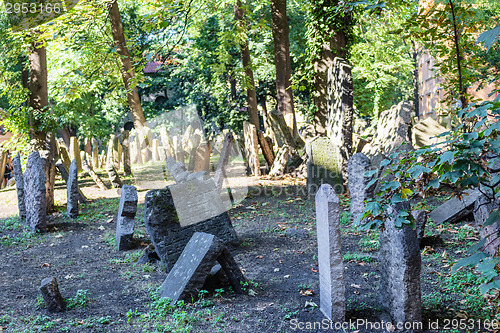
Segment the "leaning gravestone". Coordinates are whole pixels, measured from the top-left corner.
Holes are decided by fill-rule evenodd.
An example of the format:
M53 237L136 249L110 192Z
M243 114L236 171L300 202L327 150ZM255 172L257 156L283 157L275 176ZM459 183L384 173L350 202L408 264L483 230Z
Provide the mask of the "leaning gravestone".
M16 181L16 187L18 202L19 215L21 219L25 219L26 217L25 195L24 186L24 180L22 168L21 163L21 158L19 152L14 158L12 162Z
M41 158L39 153L36 151L29 155L24 176L25 202L26 206L26 223L33 233L36 231L45 232L47 220L46 211L46 195L44 167L44 162Z
M210 187L215 188L212 180L204 182L196 179L191 182L173 185L163 189L152 190L147 193L145 199L144 222L157 253L168 270L172 268L186 244L195 232L204 232L215 235L226 245L237 246L239 242L235 231L216 189L210 192L202 189L209 187L208 182L212 182ZM176 211L178 203L181 214ZM179 220L179 215L183 217L183 221ZM177 193L186 193L178 196Z
M43 279L41 283L40 290L48 311L51 312L61 312L65 310L65 304L64 300L59 291L58 284L55 278L54 277L48 278Z
M329 139L325 137L317 137L306 142L306 151L308 156L307 165L307 188L309 197L315 195L317 191L322 184L330 184L338 195L343 192L343 184L341 168L342 168L342 158L339 149L333 145Z
M365 176L365 172L370 171L370 160L362 153L356 153L349 159L348 172L349 176L348 181L349 191L351 200L350 207L351 216L353 220L357 220L358 216L363 214L365 207L365 201L373 196L373 186L370 188L366 188L372 179L372 177Z
M453 197L429 213L429 217L437 224L448 223L453 223L470 214L473 210L475 201L481 196L481 192L478 190L474 190L470 189L465 191L463 195L459 198L457 197Z
M78 175L78 171L77 162L74 158L70 165L69 174L67 184L67 213L70 218L74 219L78 217L79 213L79 196Z
M498 201L495 201L489 198L486 195L482 194L476 199L474 206L473 214L476 226L479 230L480 237L481 239L486 238L485 246L483 251L489 253L492 257L498 253L500 246L500 240L498 237L498 233L500 229L500 222L497 221L490 225L484 227L484 224L489 216L491 212L499 207Z
M395 223L397 214L402 211L410 212L410 204L406 201L389 207L388 213L390 217L386 222L383 229L380 234L379 244L380 244L379 262L380 278L380 298L381 304L389 314L394 324L399 323L422 322L421 309L421 284L420 280L421 262L421 256L416 231L408 225L404 225L401 229L396 228Z
M120 188L124 185L123 184L117 172L112 163L113 162L109 162L106 167L107 173L108 173L108 177L111 183L113 188Z
M201 232L195 232L183 250L179 258L168 275L161 287L161 296L170 299L172 303L181 300L191 301L192 297L196 297L202 288L205 281L212 268L219 262L224 272L228 278L230 284L237 293L243 293L242 285L246 280L234 259L222 241L213 235Z
M353 81L351 68L343 58L335 58L333 64L328 73L328 95L327 110L328 114L327 127L327 136L340 150L340 154L342 158L342 176L348 177L348 161L352 151L353 108Z
M121 195L117 219L116 234L117 251L125 251L131 249L132 245L134 228L134 219L137 212L137 207L138 199L136 187L128 185L124 185L121 190Z
M320 310L328 319L334 322L344 322L345 316L345 296L344 273L343 259L341 251L340 234L340 209L339 200L331 186L327 184L322 184L316 195L316 218L318 245L318 253L320 296Z
M415 228L417 235L417 239L420 245L425 233L425 228L427 220L427 212L424 210L415 210L417 211L412 211L412 215L415 220Z

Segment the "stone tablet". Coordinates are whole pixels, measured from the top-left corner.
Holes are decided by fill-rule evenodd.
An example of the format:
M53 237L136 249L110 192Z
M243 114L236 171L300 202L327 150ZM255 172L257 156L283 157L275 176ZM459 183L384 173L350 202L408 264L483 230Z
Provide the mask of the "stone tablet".
M67 213L70 218L74 219L78 217L79 213L79 200L78 171L77 162L74 158L70 165L68 180L67 185Z
M108 177L111 183L113 188L120 188L124 185L123 184L116 170L111 162L109 163L108 163L106 167L108 175Z
M344 192L341 168L342 168L342 159L339 148L333 145L329 139L325 137L317 137L306 142L306 149L308 157L307 166L307 189L310 197L316 194L317 191L322 184L330 184L334 189L337 195Z
M61 312L65 310L65 304L64 300L59 291L58 284L55 278L53 277L51 278L46 278L42 280L40 288L43 298L49 312Z
M18 202L19 215L21 219L25 219L26 217L25 195L24 186L24 180L22 168L21 163L21 158L19 152L14 158L12 162L14 171L14 175L16 180L16 187Z
M320 310L328 319L334 322L344 322L345 316L345 296L344 273L343 259L341 251L340 232L340 205L339 200L331 186L327 184L323 184L316 194L316 218L318 245L318 253L320 296Z
M226 211L216 216L203 221L185 226L181 226L170 187L162 189L157 189L149 191L146 195L145 200L144 221L147 230L155 247L156 251L167 269L171 269L189 240L195 232L205 232L217 236L225 245L232 246L237 246L239 243L236 233L231 223L229 216Z
M348 182L350 197L351 198L350 209L352 219L356 220L358 216L364 214L365 205L365 201L373 196L374 185L369 189L367 189L367 185L372 179L372 177L366 177L365 173L370 170L370 161L368 157L362 153L356 153L349 160L348 172L349 176Z
M243 294L242 285L246 280L240 270L229 251L219 239L213 235L196 231L190 239L179 258L168 275L161 287L161 296L170 299L173 303L179 300L190 301L197 296L212 268L219 262L229 281L235 292Z
M76 159L78 171L82 171L81 158L81 154L79 146L79 142L77 138L78 137L70 137L70 143L69 156L71 160Z
M421 309L421 284L420 280L421 262L421 256L416 231L406 224L402 229L397 229L394 223L396 215L403 210L410 212L410 206L409 202L401 202L389 208L388 213L389 217L385 224L385 227L380 234L379 244L380 248L379 258L380 284L380 303L387 312L389 313L394 325L397 323L418 322L422 322Z
M121 195L117 219L116 234L117 251L125 251L131 249L132 245L134 228L134 219L137 212L137 207L138 199L136 187L129 185L124 185L121 190Z
M479 190L467 190L462 196L460 200L456 197L453 197L429 213L429 217L437 224L440 224L448 222L451 223L458 222L462 218L468 215L473 211L473 207L476 200L480 197L481 193Z
M33 232L37 231L44 232L46 231L47 216L46 215L46 194L45 181L46 179L44 171L44 162L41 158L39 153L36 151L29 155L24 176L25 202L26 204L26 224Z
M256 127L252 124L246 121L243 122L244 140L244 148L246 159L252 175L259 176L261 174L260 170L259 153L258 155L259 150L259 146Z
M189 175L190 174L183 162L177 161L172 157L166 160L166 164L167 168L174 179L175 183L181 183L185 181Z

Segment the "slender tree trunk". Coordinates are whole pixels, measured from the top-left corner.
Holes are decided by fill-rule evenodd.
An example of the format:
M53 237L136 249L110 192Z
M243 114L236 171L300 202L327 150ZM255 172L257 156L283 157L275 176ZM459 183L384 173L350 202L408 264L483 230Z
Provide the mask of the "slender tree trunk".
M146 126L146 122L138 92L136 79L134 70L126 43L117 0L114 0L108 3L108 9L110 18L111 30L115 45L121 64L122 76L127 95L128 103L136 130L140 130Z
M448 0L451 10L453 21L454 44L456 52L457 67L458 73L459 94L459 98L461 102L461 107L466 109L468 102L466 96L466 89L463 84L462 66L461 63L462 58L460 48L459 41L460 35L459 37L459 32L457 28L457 20L455 14L455 8L452 0Z
M272 30L274 45L277 99L278 103L277 108L283 115L292 135L297 134L297 127L294 108L293 97L293 93L290 82L291 76L291 64L289 46L289 31L286 7L286 0L271 0Z
M415 44L412 40L412 46L413 50L412 54L414 69L413 78L414 100L415 117L420 118L419 99L419 82L418 77L419 73L418 58L418 52Z
M243 67L244 67L246 80L245 85L247 88L247 100L250 122L256 127L260 146L262 150L265 159L270 167L274 161L274 156L272 150L260 129L257 104L257 98L255 89L255 85L248 41L246 40L240 43L241 55ZM243 28L245 24L244 15L244 10L240 0L237 0L234 10L235 19L237 22L239 28Z

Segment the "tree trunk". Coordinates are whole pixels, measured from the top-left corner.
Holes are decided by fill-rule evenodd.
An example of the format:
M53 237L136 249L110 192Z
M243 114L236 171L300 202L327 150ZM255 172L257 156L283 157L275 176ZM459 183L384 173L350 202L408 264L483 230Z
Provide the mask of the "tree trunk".
M327 7L334 7L338 6L338 0L330 0L325 2L320 9L316 8L314 11L317 17L313 17L317 25L322 24L330 25L327 27L319 27L316 31L314 38L316 43L321 43L321 47L313 63L314 67L314 85L313 102L316 107L316 111L314 115L314 125L316 134L326 136L326 130L328 115L327 109L328 93L328 72L332 65L335 57L345 58L347 51L347 36L344 30L335 25L339 20L334 18L324 24L324 12ZM350 24L351 18L349 15L345 15L341 20L340 24L344 27Z
M28 57L29 63L29 75L30 81L29 85L30 93L30 97L29 104L33 110L33 114L41 114L45 112L49 105L48 98L47 73L47 68L46 49L41 42L33 42L30 48L30 52ZM46 209L47 213L52 212L54 205L55 164L56 147L54 133L48 134L41 125L40 120L32 118L30 122L31 124L30 134L31 138L31 149L35 151L39 151L45 162L45 166L44 171L46 179Z
M286 0L271 0L272 30L274 45L275 68L276 76L277 104L277 108L283 115L292 135L298 136L293 99L293 92L290 81L291 77L291 64L289 46L289 31L286 7Z
M248 41L246 40L240 43L241 54L242 62L245 72L246 81L244 86L247 86L247 100L250 123L256 127L260 146L262 150L265 159L270 167L274 161L274 156L272 153L272 149L268 144L260 130L257 103L257 98L255 89L255 85ZM243 28L245 24L244 17L244 10L240 0L237 0L236 4L234 7L234 14L239 28Z
M129 106L132 116L135 128L138 131L147 125L142 108L138 92L136 79L134 70L126 43L117 0L114 0L108 3L108 8L111 26L111 30L117 53L118 53L121 64L121 70Z

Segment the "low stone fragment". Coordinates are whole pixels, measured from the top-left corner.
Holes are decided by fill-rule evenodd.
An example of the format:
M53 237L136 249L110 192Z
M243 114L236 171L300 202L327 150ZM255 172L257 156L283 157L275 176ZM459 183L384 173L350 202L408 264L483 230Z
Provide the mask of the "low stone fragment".
M54 277L50 278L46 278L42 280L40 288L44 301L49 312L63 312L65 309L65 302L59 291L58 284L55 278Z

